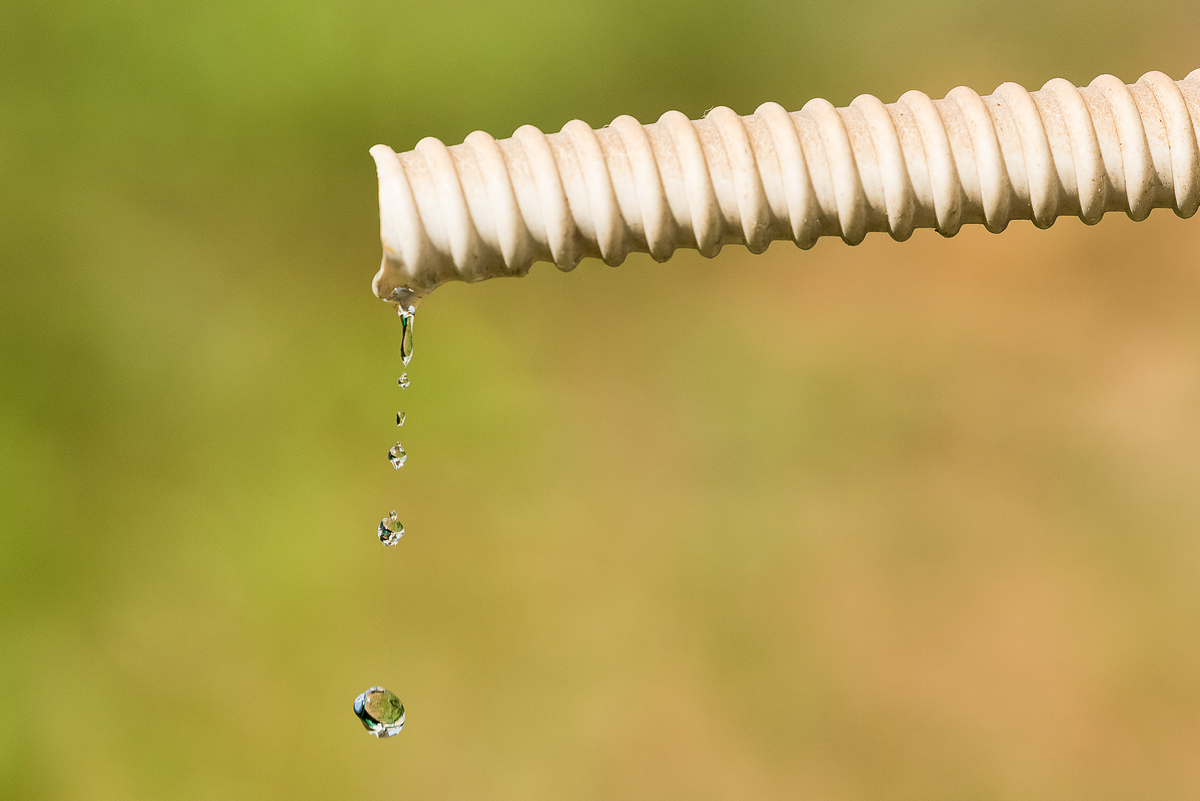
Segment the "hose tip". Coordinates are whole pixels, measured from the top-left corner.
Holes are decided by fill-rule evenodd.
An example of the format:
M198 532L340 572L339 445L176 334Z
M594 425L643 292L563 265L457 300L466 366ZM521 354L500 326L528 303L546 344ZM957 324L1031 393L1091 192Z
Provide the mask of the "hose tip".
M397 283L397 276L394 270L389 270L389 261L385 255L380 269L373 280L372 287L375 296L387 303L395 305L398 312L410 311L414 310L426 293L419 293L410 287Z

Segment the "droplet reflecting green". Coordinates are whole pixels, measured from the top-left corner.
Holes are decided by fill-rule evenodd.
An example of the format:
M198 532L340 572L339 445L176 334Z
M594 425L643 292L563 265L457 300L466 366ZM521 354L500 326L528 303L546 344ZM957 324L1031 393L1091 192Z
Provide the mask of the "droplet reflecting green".
M398 519L396 511L393 510L388 516L381 520L378 529L378 536L381 542L387 546L391 546L396 545L405 532L404 526Z
M413 355L413 332L415 315L411 309L406 311L400 311L400 315L402 327L402 336L401 340L400 353L403 365L407 367Z
M384 688L376 686L360 694L354 701L354 710L368 732L379 738L393 737L402 730L405 720L405 713L403 705L397 696Z

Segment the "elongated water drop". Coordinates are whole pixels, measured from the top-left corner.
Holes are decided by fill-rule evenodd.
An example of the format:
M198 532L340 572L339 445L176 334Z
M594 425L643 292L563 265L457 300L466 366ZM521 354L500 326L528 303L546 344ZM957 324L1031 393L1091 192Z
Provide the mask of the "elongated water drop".
M403 426L406 419L406 414L402 411L397 411L396 416L396 424L398 427Z
M356 715L362 722L367 731L378 738L392 737L402 730L405 720L405 713L403 705L397 696L384 688L375 686L360 694L354 701L354 710Z
M407 389L410 385L410 381L406 373L402 373L398 380L398 384L401 389Z
M378 536L381 542L386 546L391 546L396 545L405 532L403 524L398 520L396 511L392 510L388 516L381 520L378 529Z
M398 442L388 451L388 458L394 468L398 469L406 463L407 455L404 451L400 442Z
M399 312L402 328L402 335L400 349L400 353L403 364L406 368L412 358L413 350L413 332L415 315L411 307L406 310L402 308Z

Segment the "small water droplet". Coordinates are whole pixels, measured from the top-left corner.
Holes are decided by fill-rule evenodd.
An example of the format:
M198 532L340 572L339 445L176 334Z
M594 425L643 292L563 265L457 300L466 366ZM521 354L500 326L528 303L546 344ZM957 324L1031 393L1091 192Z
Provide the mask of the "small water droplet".
M407 455L404 451L400 442L398 442L388 451L388 458L394 468L398 469L406 463Z
M410 381L406 373L402 373L402 374L398 380L398 384L401 389L407 389L410 385Z
M388 516L381 520L378 529L378 536L381 542L387 546L391 546L396 545L405 532L403 525L398 519L396 511L393 510Z
M398 411L396 414L396 424L398 427L403 426L406 419L406 414L402 411Z
M356 715L362 722L367 731L378 738L392 737L402 730L405 720L405 713L403 705L397 696L384 688L375 686L360 694L354 701L354 710Z
M403 365L407 367L413 355L413 332L415 315L411 307L407 309L401 308L399 311L402 327L402 333L400 349L400 353Z

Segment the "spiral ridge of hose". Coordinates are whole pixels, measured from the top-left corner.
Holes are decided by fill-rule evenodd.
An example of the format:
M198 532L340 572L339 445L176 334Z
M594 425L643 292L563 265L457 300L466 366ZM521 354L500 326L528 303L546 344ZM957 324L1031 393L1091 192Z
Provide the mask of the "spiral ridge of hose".
M696 122L673 110L649 126L623 115L599 131L576 119L549 136L528 125L501 142L478 130L454 147L428 137L402 155L381 144L371 149L378 170L384 259L374 284L375 295L408 307L443 282L525 274L534 261L549 261L568 271L589 255L615 267L631 252L645 252L662 262L683 246L711 258L732 242L760 254L773 240L788 239L807 249L821 236L837 235L853 246L870 232L886 232L902 242L917 228L931 228L951 237L966 223L982 223L991 232L1002 232L1011 220L1030 220L1041 229L1067 214L1094 225L1107 211L1121 211L1140 222L1155 208L1168 207L1185 219L1200 209L1200 69L1178 82L1152 71L1130 86L1106 74L1083 89L1056 78L1034 93L1007 82L986 98L961 86L939 101L912 90L891 105L864 94L843 109L816 98L794 113L768 102L746 117L720 106Z

